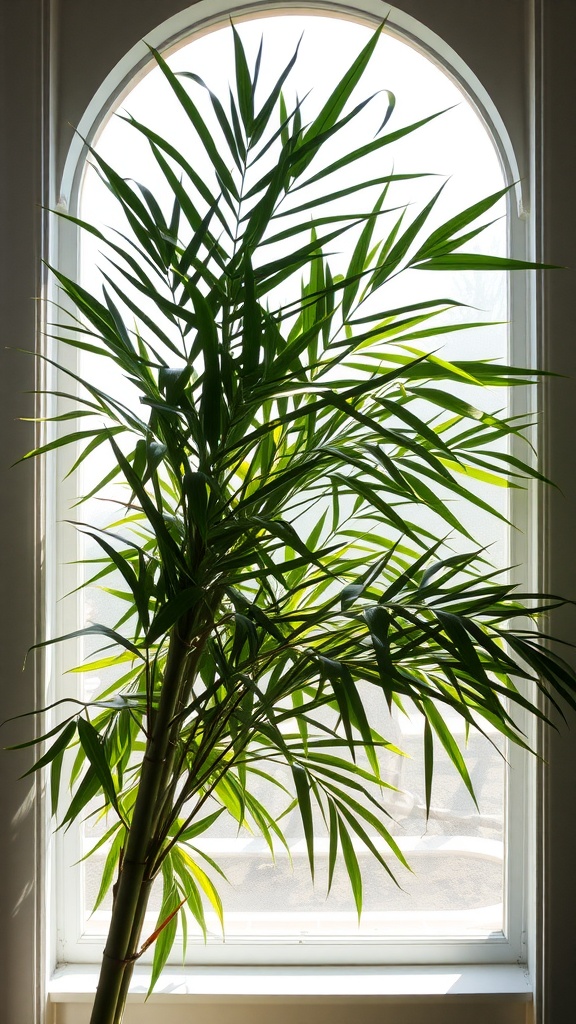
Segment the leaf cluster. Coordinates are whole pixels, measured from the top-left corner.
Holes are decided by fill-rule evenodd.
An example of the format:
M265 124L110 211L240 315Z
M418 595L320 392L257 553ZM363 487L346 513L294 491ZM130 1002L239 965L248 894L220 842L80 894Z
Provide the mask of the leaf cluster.
M271 853L288 845L282 815L298 808L313 874L317 835L329 837L329 888L338 856L346 867L358 912L362 909L362 878L356 849L364 844L387 873L404 858L392 834L380 754L394 747L387 737L390 712L423 716L427 807L431 798L435 748L440 744L473 797L473 788L462 752L444 717L448 708L473 729L495 728L509 741L525 744L515 713L547 714L529 694L537 687L553 705L576 707L573 672L547 645L547 636L532 622L556 603L552 598L520 594L493 569L455 510L463 503L496 515L486 490L540 480L523 437L528 424L482 407L485 390L527 384L533 374L489 361L443 360L434 353L443 337L460 330L485 330L486 324L450 319L458 304L447 297L394 305L392 280L406 270L517 270L520 264L469 251L505 190L481 200L434 229L429 228L441 188L417 211L391 206L396 180L423 176L388 173L365 181L362 164L431 119L389 130L394 97L353 100L381 31L376 31L319 112L305 125L301 101L288 110L284 91L298 54L284 67L268 97L257 103L261 50L252 69L234 25L235 79L225 102L192 72L176 76L158 52L152 52L190 131L190 146L178 145L130 117L131 129L147 140L171 202L163 205L143 184L123 179L93 148L92 160L124 219L125 229L110 233L76 220L105 247L101 294L53 271L76 312L58 341L107 360L126 381L121 397L69 371L80 424L29 454L34 457L68 444L76 450L75 470L100 447L112 453L105 477L92 482L84 499L123 484L111 523L80 526L98 552L85 584L107 586L123 603L124 613L116 624L90 624L71 635L100 635L104 649L78 672L115 668L115 679L96 700L67 708L67 717L47 733L36 769L51 765L53 802L58 803L64 752L74 748L73 795L61 821L66 827L99 801L114 821L101 842L107 852L98 903L135 858L144 865L141 886L161 877L164 896L156 930L155 981L169 953L179 914L186 934L188 913L206 935L205 905L223 917L217 882L222 873L197 841L221 815L264 837ZM324 149L370 104L379 112L375 139L324 161ZM346 269L334 272L330 252L352 237ZM361 213L341 214L339 201L355 192ZM139 956L136 931L115 956ZM201 150L211 175L202 175L187 151ZM212 106L212 124L202 115L196 98L201 92ZM338 183L343 169L353 170L355 185Z

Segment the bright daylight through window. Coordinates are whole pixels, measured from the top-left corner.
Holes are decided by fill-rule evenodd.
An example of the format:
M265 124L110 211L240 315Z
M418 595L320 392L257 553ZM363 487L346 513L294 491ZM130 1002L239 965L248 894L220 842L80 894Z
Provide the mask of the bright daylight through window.
M506 271L466 269L466 255L450 269L450 218L507 185L495 145L476 110L455 82L424 53L386 31L345 113L368 96L372 101L326 143L321 164L302 158L288 203L278 206L249 273L240 261L233 268L244 290L256 287L262 362L278 325L291 345L311 327L310 309L330 275L334 285L302 361L311 360L310 386L289 359L283 365L285 390L242 427L246 436L277 421L268 443L233 467L230 453L219 485L202 470L191 442L188 451L198 506L225 501L249 508L268 457L283 472L307 387L354 408L359 433L378 415L381 433L350 447L342 417L326 437L320 405L306 445L319 461L335 452L328 486L319 471L308 475L304 492L291 494L275 526L266 520L268 499L249 512L268 552L248 585L249 563L240 571L244 541L232 543L224 557L213 645L216 672L244 687L243 710L305 658L320 657L321 697L315 681L283 697L275 714L286 708L285 742L303 764L270 757L265 725L255 741L265 760L248 760L233 783L219 784L209 772L204 789L182 800L181 821L167 830L166 840L188 829L207 932L190 917L186 926L188 959L245 961L252 942L257 960L382 960L407 956L403 942L428 943L430 960L445 943L461 943L460 960L519 956L519 873L510 878L510 850L521 848L523 824L509 793L521 792L521 754L505 741L493 712L460 714L445 701L432 711L423 684L453 695L470 682L473 629L461 636L449 610L461 611L452 593L470 578L465 553L485 549L474 566L478 603L485 587L506 585L510 555L511 481L531 452L511 427L511 379L488 368L511 362ZM147 362L163 393L189 385L172 339L193 355L188 371L201 417L207 414L201 388L210 371L209 351L193 341L199 314L218 293L218 268L234 256L233 231L247 221L260 172L273 176L274 146L242 176L226 153L220 170L190 130L190 114L159 67L137 80L99 133L85 173L79 215L103 233L81 232L81 283L124 320L132 346L148 345ZM146 578L152 618L161 591L151 536L140 510L146 488L163 504L166 545L177 539L182 510L171 473L153 480L162 432L134 443L129 417L153 416L154 399L141 400L127 364L102 359L89 343L69 366L80 380L105 393L128 431L106 424L118 449L96 441L67 484L69 496L89 495L77 508L80 562L64 568L61 634L90 623L105 623L128 638L134 621L125 599L132 580ZM300 43L297 64L284 85L278 146L301 120L303 138L344 70L370 39L373 28L356 21L300 14L239 20L236 25L252 69L264 37L256 97L266 98ZM110 923L112 896L100 884L113 881L123 841L112 807L104 818L96 796L81 827L59 834L61 960L95 960ZM82 638L81 649L58 655L65 670L77 664L78 697L112 700L121 666L128 711L121 727L106 725L104 704L90 712L92 723L117 746L113 785L128 787L121 819L133 808L130 774L144 747L132 735L150 693L134 674L143 631L119 652L102 635ZM234 31L226 23L173 50L167 63L194 100L219 152L235 147L241 163L240 125L232 123L232 141L222 126L234 64ZM357 625L367 609L405 572L406 592L390 598L388 627L407 663L397 668L397 700L362 666L378 646L376 621L347 657L349 638L334 650L319 626L304 627L314 597ZM163 244L187 261L158 305L141 283L156 272L143 221L127 218L104 179L110 164L149 215L162 223ZM458 228L463 253L507 254L505 195ZM437 636L417 619L436 586L445 588L445 675L423 657L410 664L408 650L420 628ZM167 892L191 898L176 863L158 874L144 924L143 939L173 910ZM316 832L312 884L306 818L291 795L303 765L311 770L304 786L325 795L310 811ZM340 799L329 757L351 762L354 750L369 793ZM251 313L217 310L218 330L228 315L232 364L240 365L238 334ZM191 695L183 721L183 763L200 738ZM396 131L398 138L346 167L345 154ZM350 396L363 382L385 378L390 383L365 405ZM389 481L388 497L369 509L364 480ZM404 265L437 232L423 259L439 261L434 273ZM246 196L239 215L227 208L227 172ZM223 361L216 395L234 415L236 393L225 382ZM285 253L307 248L314 258L283 274ZM314 535L324 563L304 562L299 544ZM181 289L198 307L178 318L170 304ZM193 806L200 800L211 827L194 831ZM116 572L103 571L102 529L106 534ZM274 667L272 647L294 644L290 658ZM247 768L254 802L242 807L242 771ZM96 391L80 387L81 410L91 414ZM447 181L417 232L404 234ZM378 277L379 268L406 239L395 266ZM313 180L316 170L340 162L339 175ZM479 652L489 673L496 650L487 643ZM214 670L201 668L202 688L214 686ZM225 944L212 884L224 906ZM468 669L452 675L451 661L459 655ZM119 483L118 460L126 460L128 483ZM86 767L80 754L73 765L77 783ZM106 241L134 255L130 266ZM154 672L165 654L151 647ZM181 920L173 954L181 961ZM241 735L241 714L226 755ZM310 702L310 721L294 711ZM300 277L308 297L299 310ZM245 667L258 648L257 669ZM307 226L289 240L295 223ZM209 232L202 246L193 233Z

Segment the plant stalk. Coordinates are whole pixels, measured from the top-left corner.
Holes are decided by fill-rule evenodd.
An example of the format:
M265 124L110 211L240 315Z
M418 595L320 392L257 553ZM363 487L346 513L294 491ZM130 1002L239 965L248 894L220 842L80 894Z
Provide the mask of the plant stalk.
M158 710L147 743L142 765L141 777L128 836L126 850L118 880L108 937L104 953L90 1024L120 1024L129 983L137 953L151 882L147 875L148 862L165 762L169 754L170 732L169 726L178 704L182 676L189 649L181 637L177 624L172 632Z

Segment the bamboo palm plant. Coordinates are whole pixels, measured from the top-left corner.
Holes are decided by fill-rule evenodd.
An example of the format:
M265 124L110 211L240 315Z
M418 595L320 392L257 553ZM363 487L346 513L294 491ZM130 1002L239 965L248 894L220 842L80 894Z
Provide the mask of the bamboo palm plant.
M532 376L511 366L471 360L448 362L433 355L440 334L479 325L449 320L456 303L443 297L391 306L382 299L383 286L405 270L515 270L529 265L470 252L470 243L503 193L483 199L432 231L428 226L439 192L418 210L389 210L397 175L364 178L363 162L431 119L390 131L391 97L375 138L324 159L325 148L372 101L351 102L380 35L378 28L315 117L304 124L302 103L286 105L286 85L298 56L294 55L265 99L257 100L262 50L252 68L234 26L235 63L226 104L192 72L175 75L157 51L152 53L188 123L190 138L211 165L211 179L199 173L187 150L129 117L133 130L145 138L171 198L169 207L143 185L123 178L93 149L93 162L125 218L126 231L108 235L89 223L74 221L104 245L108 261L96 294L55 269L56 280L75 311L57 333L59 342L109 361L127 381L121 398L82 378L73 397L81 425L28 453L30 457L73 445L77 466L103 445L114 460L90 493L122 480L125 490L108 525L80 527L100 549L88 582L113 589L128 609L116 623L90 624L72 634L101 637L104 650L95 666L114 663L115 679L93 700L67 705L66 716L43 737L46 749L31 771L50 765L53 801L57 803L64 753L75 755L72 796L61 822L65 827L86 814L97 797L107 814L106 857L99 900L113 887L113 907L91 1024L120 1024L134 962L154 941L153 985L174 943L178 921L193 919L205 933L205 905L222 915L218 867L194 844L221 813L264 837L271 851L288 841L258 788L262 780L300 814L312 875L318 832L328 837L329 887L338 858L345 866L358 911L362 909L362 880L356 846L363 844L387 873L404 857L390 832L380 755L391 746L365 695L378 691L389 709L421 713L427 801L430 805L435 744L443 748L473 796L467 765L442 711L458 712L467 729L496 728L509 742L526 743L514 719L517 710L546 718L533 694L575 707L574 676L533 622L554 603L549 597L520 593L499 576L450 507L451 497L494 511L467 480L481 478L513 486L539 474L501 443L524 432L519 419L483 411L461 394L528 384ZM353 168L360 215L338 214L339 171ZM151 886L160 877L163 895L157 926L150 938L142 932ZM331 272L329 251L351 230L355 238L346 272ZM195 95L208 96L213 124L201 112ZM442 537L449 532L463 541L450 551Z

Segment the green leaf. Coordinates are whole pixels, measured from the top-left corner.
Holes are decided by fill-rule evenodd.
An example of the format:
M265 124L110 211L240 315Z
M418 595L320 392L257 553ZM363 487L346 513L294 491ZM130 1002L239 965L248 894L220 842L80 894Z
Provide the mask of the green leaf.
M108 555L110 559L122 575L129 587L138 613L143 624L147 625L149 617L147 596L144 585L140 582L129 561L107 541L103 535L86 529L81 531L97 543Z
M234 43L236 84L237 93L242 120L247 137L251 137L254 117L254 107L252 83L244 49L242 42L233 22L231 22Z
M250 377L256 370L259 363L262 326L262 316L260 306L256 299L255 282L252 264L247 253L244 262L244 295L243 318L242 351L242 371L243 377Z
M359 921L361 917L363 901L363 894L362 879L357 856L351 838L341 817L338 822L339 834L340 843L347 872L350 881Z
M380 212L388 190L389 182L380 195L373 209L371 216L367 218L354 249L345 277L351 282L344 288L342 302L342 314L343 320L347 320L353 303L357 296L362 275L367 267L368 256L377 220L377 214Z
M199 110L176 76L158 52L153 47L149 47L158 65L194 128L200 141L206 152L212 165L225 189L224 196L229 203L233 199L238 200L238 193L231 175L219 152L215 141Z
M206 941L207 929L203 905L200 892L185 860L181 848L175 848L171 851L170 860L175 874L178 878L180 883L179 888L186 896L185 909L180 913L183 926L186 919L186 912L190 912L200 928Z
M84 636L97 635L107 637L137 657L143 660L143 655L139 648L114 630L102 624L94 624L56 638L40 642L32 646L29 650L41 649L48 646Z
M295 787L298 804L298 808L301 816L306 844L311 875L314 880L314 827L308 777L304 769L299 764L292 764L291 769Z
M318 136L334 126L345 105L359 82L370 61L381 35L383 23L373 33L369 41L340 80L315 119L303 135L300 143L296 149L297 154L306 144L317 140ZM292 173L299 176L313 159L314 151L309 156L299 161Z
M433 775L433 758L434 754L433 747L433 738L430 723L426 716L424 719L424 754L425 786L426 818L428 820L430 812Z
M78 736L82 747L97 777L105 795L114 808L119 812L116 792L107 757L106 748L97 731L89 721L79 716L77 722Z
M62 730L53 745L37 760L33 766L24 773L24 777L43 768L49 764L70 745L76 732L76 721L71 721L66 724L57 726L52 732Z
M221 926L224 927L224 920L222 902L218 893L211 880L203 870L184 850L180 850L180 854L185 864L197 883L205 894L216 913Z
M322 169L299 185L294 186L291 190L293 194L299 189L304 188L323 179L347 166L358 161L414 132L446 111L439 111L405 127L390 133L364 145L358 147Z
M107 895L112 885L115 871L120 859L125 841L125 830L120 826L113 840L105 861L101 876L100 885L92 911L95 912Z
M65 815L61 823L60 828L71 823L77 819L90 801L98 793L101 788L100 780L93 766L90 764L81 781L69 805Z
M146 644L151 645L167 634L172 627L193 608L202 601L203 592L200 587L192 586L182 591L162 605L152 621L146 636Z
M423 714L438 737L450 759L464 783L477 809L479 809L472 783L467 767L457 744L435 704L428 697L421 697L420 702Z
M334 801L331 799L328 800L329 816L329 842L328 867L327 896L331 889L337 860L339 831L338 824L338 817L335 806Z
M238 168L242 172L243 163L246 157L246 149L241 140L237 139L226 116L224 109L219 99L216 95L199 76L192 72L180 71L179 77L189 79L197 83L208 92L217 120L226 140L228 146Z
M173 145L166 139L154 132L146 125L129 116L126 120L152 143L152 151L156 157L168 181L174 190L173 182L178 180L175 175L171 177L169 164L165 161L161 161L158 156L158 151L164 152L180 166L200 195L214 213L226 233L230 235L230 229L224 216L219 209L218 198L210 190L202 177L197 173L178 147ZM187 212L190 223L196 231L201 225L200 215L196 215L195 209L190 202L188 205L183 207ZM185 189L177 193L181 199L185 196Z
M433 232L426 240L414 256L412 260L417 261L427 256L432 256L435 250L442 247L450 240L454 245L458 243L454 237L455 233L476 220L495 205L501 198L508 194L512 186L508 186L473 204L450 219Z
M95 440L97 444L102 443L101 429L94 428L90 430L73 432L54 439L46 444L34 449L23 456L21 461L50 452L64 446L76 444L81 441L90 438ZM122 427L110 428L110 434L119 434L123 429Z
M165 965L174 943L177 931L177 914L182 904L176 888L172 869L164 862L162 866L163 880L163 898L155 932L144 942L144 948L155 943L150 985L148 991L148 995L152 992Z
M220 363L219 358L219 340L216 325L209 304L197 288L191 288L198 325L197 340L204 358L204 369L200 415L205 438L210 449L214 450L220 439L222 412Z
M294 66L296 62L300 45L299 42L294 53L280 75L267 99L258 113L255 117L252 132L252 145L254 146L260 139L269 123L272 114L278 102L280 107L281 124L284 125L286 121L286 116L285 107L282 106L282 88ZM282 141L282 145L285 146L287 142L287 138L283 134Z
M535 269L539 270L562 269L557 265L536 263L503 257L468 253L450 253L429 258L413 264L415 270L443 270L492 271L500 271L504 270L511 271Z

